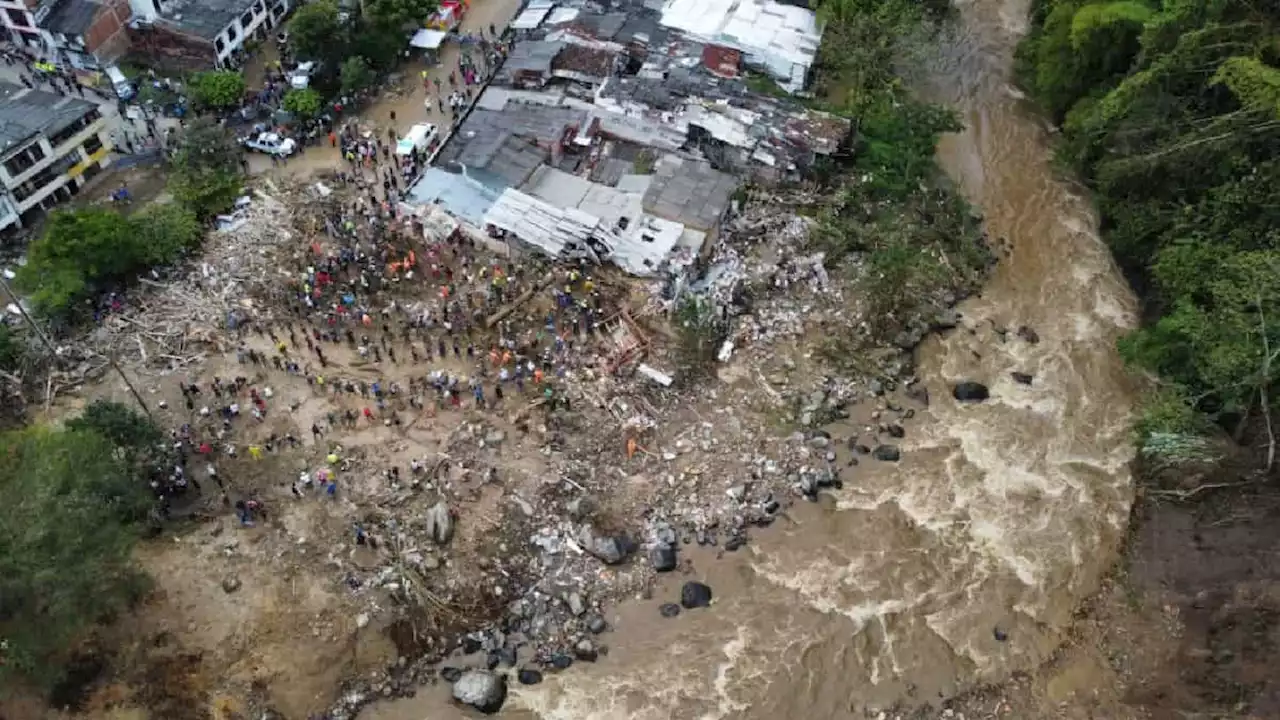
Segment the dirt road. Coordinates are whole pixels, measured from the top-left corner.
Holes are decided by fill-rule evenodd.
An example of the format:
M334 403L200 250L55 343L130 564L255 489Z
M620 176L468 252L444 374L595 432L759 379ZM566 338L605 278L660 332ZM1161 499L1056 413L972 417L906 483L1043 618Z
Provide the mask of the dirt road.
M443 129L450 126L453 118L446 101L443 113L438 110L435 90L429 92L423 88L422 72L426 71L430 80L439 80L447 97L449 72L457 70L462 50L456 41L450 40L440 50L438 64L429 66L421 60L415 60L402 67L399 71L403 78L399 86L386 91L375 103L357 115L361 121L383 135L393 126L399 138L415 124L425 122L432 123ZM282 166L274 166L266 155L251 156L250 168L253 174L278 173L305 177L317 171L341 166L339 150L326 146L307 148ZM515 17L520 7L520 0L475 0L460 27L460 33L488 33L491 25L501 31ZM395 121L390 120L394 111Z

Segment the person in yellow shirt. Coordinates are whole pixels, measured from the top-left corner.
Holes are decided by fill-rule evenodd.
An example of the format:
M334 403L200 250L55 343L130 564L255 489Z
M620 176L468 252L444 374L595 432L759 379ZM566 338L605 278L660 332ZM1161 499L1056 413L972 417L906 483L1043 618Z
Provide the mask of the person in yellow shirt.
M248 449L250 455L252 459L257 460L261 460L262 456L262 447L257 445L250 445Z

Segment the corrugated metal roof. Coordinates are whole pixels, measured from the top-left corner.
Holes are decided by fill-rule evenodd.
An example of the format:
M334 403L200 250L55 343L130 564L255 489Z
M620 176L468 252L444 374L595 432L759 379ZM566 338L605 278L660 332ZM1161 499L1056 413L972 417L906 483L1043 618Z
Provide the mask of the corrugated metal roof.
M7 151L38 135L52 135L67 127L96 107L93 103L84 100L9 84L0 84L0 153Z
M646 211L665 219L680 223L698 230L709 231L716 227L727 208L739 181L731 175L714 170L709 164L667 155L656 164L654 179L644 197L643 207Z
M435 205L476 227L482 227L484 217L500 195L501 191L467 174L454 174L431 166L409 190L408 195L413 205Z
M234 20L242 15L252 7L256 0L164 0L161 21L190 34L210 40L214 39Z

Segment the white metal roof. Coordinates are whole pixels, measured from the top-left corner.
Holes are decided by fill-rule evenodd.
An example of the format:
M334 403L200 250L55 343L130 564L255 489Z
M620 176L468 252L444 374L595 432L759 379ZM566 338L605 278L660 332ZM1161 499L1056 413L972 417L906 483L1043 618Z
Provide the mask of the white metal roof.
M533 0L516 18L509 26L514 30L531 30L537 28L553 10L553 4L544 0Z
M447 32L426 28L422 28L415 32L410 41L410 45L417 48L433 50L439 48L447 36Z
M814 62L821 35L815 12L805 8L782 4L773 0L668 0L662 9L661 24L707 42L737 49L745 53L754 61L763 63L789 85L794 84L793 76L804 76L792 66L810 67Z

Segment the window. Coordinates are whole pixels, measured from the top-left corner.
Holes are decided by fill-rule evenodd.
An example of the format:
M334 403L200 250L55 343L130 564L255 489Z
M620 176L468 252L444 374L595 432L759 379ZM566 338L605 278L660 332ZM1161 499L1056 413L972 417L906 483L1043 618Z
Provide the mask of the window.
M101 117L100 112L95 108L65 128L50 136L49 141L50 145L56 148L63 144L82 131Z
M252 11L247 11L240 19L241 26L247 31L253 25L254 15Z
M36 143L23 150L3 163L4 167L11 177L16 177L29 169L45 158L45 154L40 145Z
M233 23L228 27L227 32L227 38L229 42L234 43L238 39L239 35L238 31L238 27Z
M225 49L226 45L223 39L220 37L215 39L215 46L218 53L221 54Z
M55 165L46 168L13 190L13 195L19 202L23 202L59 178L66 169Z
M103 148L103 143L98 135L94 134L87 139L82 146L82 148L86 154L92 156L93 153L97 152Z
M278 18L283 17L286 13L286 7L285 3L281 2L282 3L277 3L273 9L273 15Z
M6 9L4 10L11 24L16 27L30 27L31 25L27 19L27 14L23 11L11 9Z
M261 15L265 10L265 5L263 0L258 0L253 7L253 12L257 15Z

